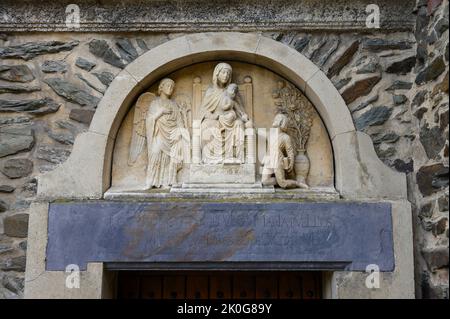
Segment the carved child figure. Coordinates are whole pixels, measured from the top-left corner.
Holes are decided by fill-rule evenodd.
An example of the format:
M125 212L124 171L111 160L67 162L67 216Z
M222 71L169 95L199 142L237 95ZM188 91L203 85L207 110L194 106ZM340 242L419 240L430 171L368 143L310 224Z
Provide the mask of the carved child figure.
M231 163L235 162L239 163L243 161L243 156L244 154L241 148L244 142L244 134L243 127L240 120L237 118L236 109L238 105L236 98L238 91L238 86L232 82L226 89L219 111L218 121L219 121L224 140L224 163Z
M275 141L271 141L269 152L269 155L264 158L263 163L264 164L262 174L262 184L266 186L273 186L277 185L284 189L295 188L308 188L308 186L295 180L286 178L286 176L293 175L295 160L295 150L290 136L286 133L288 126L288 119L286 115L282 114L277 114L274 119L273 124L273 128L278 128L278 134Z

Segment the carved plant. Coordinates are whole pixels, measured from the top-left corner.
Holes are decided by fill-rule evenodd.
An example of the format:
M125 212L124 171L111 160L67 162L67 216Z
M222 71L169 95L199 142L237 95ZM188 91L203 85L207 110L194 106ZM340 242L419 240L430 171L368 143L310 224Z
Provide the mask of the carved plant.
M289 125L288 133L291 137L295 146L297 152L305 150L307 141L308 141L312 124L313 108L311 104L305 96L295 87L291 84L280 81L277 88L274 92L273 96L277 107L277 112L284 114L288 117L289 121L288 127Z

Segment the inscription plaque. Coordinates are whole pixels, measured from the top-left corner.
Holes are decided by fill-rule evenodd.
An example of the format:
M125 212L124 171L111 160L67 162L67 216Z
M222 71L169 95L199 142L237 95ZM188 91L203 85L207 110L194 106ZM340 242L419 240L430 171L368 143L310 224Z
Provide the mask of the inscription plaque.
M394 267L391 212L390 203L358 203L354 202L312 203L232 203L167 202L151 203L105 202L91 202L51 203L49 211L47 262L47 270L64 270L68 264L77 264L83 270L88 262L131 263L148 267L163 265L190 267L206 266L255 268L259 266L292 269L338 269L364 272L368 264L377 264L381 271L392 271Z

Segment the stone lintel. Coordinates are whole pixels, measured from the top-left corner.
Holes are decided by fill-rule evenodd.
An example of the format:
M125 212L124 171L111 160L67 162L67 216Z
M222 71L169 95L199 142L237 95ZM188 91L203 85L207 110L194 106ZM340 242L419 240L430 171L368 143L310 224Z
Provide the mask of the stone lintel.
M27 32L31 31L56 32L195 32L222 31L266 31L295 30L300 31L323 30L343 30L380 31L375 29L367 29L366 24L367 15L365 7L375 1L369 0L356 0L352 1L340 0L330 1L286 0L273 1L267 0L239 0L225 1L213 0L151 1L135 0L127 1L125 5L122 1L110 0L100 2L92 0L80 0L76 2L80 9L80 28L68 28L65 23L67 14L66 6L74 2L69 0L55 1L35 1L31 7L28 1L3 0L0 10L0 32ZM380 27L382 31L412 31L415 23L414 9L416 1L408 0L376 0L380 10Z

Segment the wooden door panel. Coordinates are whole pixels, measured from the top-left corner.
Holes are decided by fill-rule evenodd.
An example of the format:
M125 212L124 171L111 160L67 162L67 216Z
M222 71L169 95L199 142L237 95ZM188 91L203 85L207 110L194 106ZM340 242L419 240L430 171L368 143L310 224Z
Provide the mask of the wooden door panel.
M208 276L192 275L194 276L187 276L186 283L187 287L186 288L186 298L189 299L208 299L209 297L208 289L209 284L209 280Z
M124 276L123 276L121 281L119 283L119 290L118 294L119 298L124 299L138 299L140 296L140 288L139 283L140 279L138 276L134 276L130 274L128 276L128 274Z
M123 272L119 273L118 288L118 298L129 299L134 299L138 298L147 299L229 299L316 299L321 298L321 273L316 272L192 272Z
M250 275L246 274L248 275L234 275L233 278L233 298L238 299L253 299L255 298L255 294L256 276L250 274Z
M317 286L316 277L312 276L307 273L303 273L301 276L302 280L302 298L305 299L318 299L319 295L317 291Z
M227 274L223 274L225 275L216 275L210 276L210 294L209 298L212 299L229 299L232 297L231 290L232 276Z
M163 298L166 299L185 299L185 284L186 276L169 275L163 277Z
M162 277L160 276L145 276L141 277L141 298L144 299L161 299L162 297Z
M267 275L262 275L256 276L256 299L277 299L278 297L278 275L276 274L265 274Z
M301 299L302 295L301 276L296 273L289 273L284 275L280 276L279 281L279 299Z

